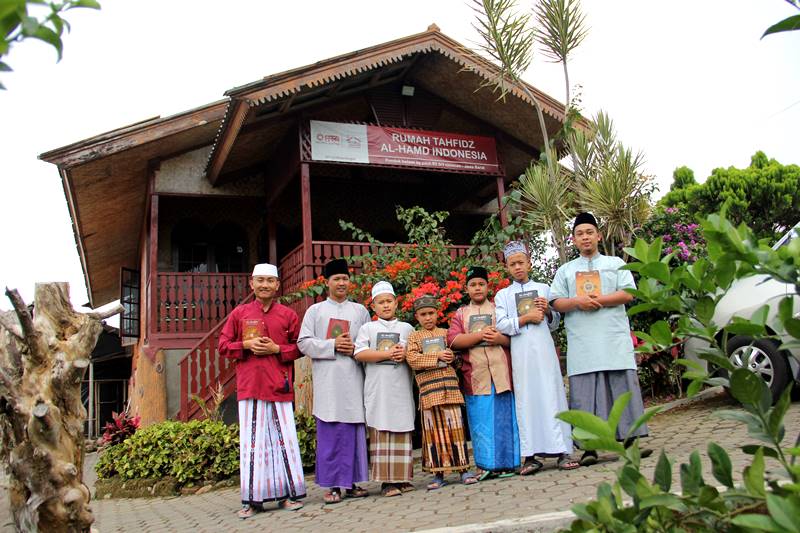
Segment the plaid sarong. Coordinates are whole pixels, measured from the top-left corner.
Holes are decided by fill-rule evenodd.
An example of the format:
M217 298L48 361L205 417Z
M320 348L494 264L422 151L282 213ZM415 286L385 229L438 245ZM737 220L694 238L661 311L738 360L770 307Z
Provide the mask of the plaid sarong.
M423 470L427 472L439 473L462 472L467 470L469 466L469 458L460 405L443 405L422 410L423 450Z
M413 477L413 459L412 432L399 432L381 431L368 427L369 445L370 479L377 482L398 483L411 481Z

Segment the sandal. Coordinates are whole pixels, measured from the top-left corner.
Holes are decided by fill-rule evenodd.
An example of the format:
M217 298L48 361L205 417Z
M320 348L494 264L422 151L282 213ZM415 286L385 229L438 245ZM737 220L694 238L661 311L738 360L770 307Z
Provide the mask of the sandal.
M354 485L352 489L346 489L345 494L345 498L363 498L368 496L369 494L367 490L361 487Z
M504 471L498 474L497 477L502 479L505 478L509 478L514 476L517 474L512 470L508 470L510 471Z
M587 467L596 464L598 461L598 455L596 451L590 450L586 450L588 451L584 451L581 457L578 462L582 466Z
M342 497L340 489L333 489L326 493L325 493L323 497L325 504L336 504L342 502Z
M399 487L393 484L388 483L384 483L381 489L381 495L384 497L390 497L399 496L403 494Z
M431 491L432 490L437 490L448 484L442 477L436 476L427 486L427 490Z
M287 500L280 501L278 505L280 509L291 511L296 511L301 509L305 506L302 502L295 500Z
M461 478L462 484L467 485L475 484L479 481L477 477L473 473L469 472L464 472L461 474Z
M414 486L411 483L405 482L398 485L399 489L403 492L408 492L416 490Z
M557 468L560 470L571 470L579 468L581 465L578 461L574 460L569 454L563 454L558 457L557 463Z
M536 459L532 457L525 461L519 472L519 474L523 476L532 475L536 473L541 470L544 466L544 464Z
M251 505L247 504L243 504L241 509L237 513L238 518L243 520L251 517L255 514L256 510Z
M492 472L488 470L483 470L477 475L477 480L482 482L488 479L493 476L493 472Z

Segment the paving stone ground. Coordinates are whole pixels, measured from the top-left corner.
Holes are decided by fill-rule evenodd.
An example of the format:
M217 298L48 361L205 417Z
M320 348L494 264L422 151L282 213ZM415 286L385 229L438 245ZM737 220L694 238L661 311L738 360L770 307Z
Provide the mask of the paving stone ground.
M322 497L323 491L313 484L313 477L308 478L309 490L304 509L296 512L269 510L243 522L235 516L239 506L239 489L228 489L197 495L168 498L99 500L92 503L96 519L95 529L101 532L177 532L210 533L233 531L367 531L418 531L449 526L484 523L568 510L572 504L593 498L600 481L612 481L619 463L602 456L597 466L569 471L558 471L551 459L544 470L533 476L491 480L468 486L459 485L455 476L450 477L451 484L438 491L428 492L424 489L429 476L416 469L414 484L418 490L393 498L381 498L378 484L366 483L371 495L364 499L348 500L336 505L324 505ZM714 440L730 452L738 482L748 458L738 448L751 441L743 424L715 417L714 411L732 406L726 396L720 395L657 415L650 424L651 436L645 445L657 451L643 462L643 473L651 478L661 448L676 462L674 483L678 483L677 464L687 461L692 450L701 451L707 476L712 479L705 450L709 441ZM794 402L785 420L788 435L792 438L800 431L800 403ZM9 523L6 509L0 512L2 523Z

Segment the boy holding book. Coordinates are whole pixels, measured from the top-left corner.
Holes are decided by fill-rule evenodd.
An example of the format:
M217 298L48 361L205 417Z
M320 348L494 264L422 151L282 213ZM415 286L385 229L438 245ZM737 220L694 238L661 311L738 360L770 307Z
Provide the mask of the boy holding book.
M432 295L422 295L414 301L415 317L422 329L409 333L406 360L411 368L415 370L415 377L420 393L420 406L422 418L423 448L423 470L434 474L434 478L428 485L428 490L436 490L445 485L444 475L453 472L460 472L463 484L473 484L477 482L475 475L468 470L469 458L461 411L464 400L459 388L457 375L453 367L454 353L446 346L447 330L437 327L438 317L438 301Z
M370 321L369 313L364 306L347 299L350 282L348 265L344 259L335 259L325 265L324 270L328 291L327 299L310 307L304 316L297 343L300 351L312 359L313 394L313 414L316 420L317 437L316 458L316 484L331 488L324 496L325 503L332 504L340 502L343 497L367 497L367 491L355 484L368 480L365 420L363 396L363 368L353 359L354 347L353 339L362 325Z
M448 332L448 342L454 350L463 350L461 366L468 418L476 466L481 469L478 479L482 480L494 474L511 475L520 465L520 453L519 436L512 389L511 362L508 350L510 339L496 329L495 305L488 300L488 274L485 268L478 266L468 268L466 275L466 289L470 299L470 303L459 308L451 320Z
M414 489L410 482L413 476L413 452L412 439L415 415L411 370L405 362L405 347L409 334L414 330L411 325L396 319L397 302L393 287L388 282L380 281L373 286L371 306L378 319L361 326L355 341L355 359L363 363L365 371L364 390L364 401L369 442L370 479L382 483L381 494L387 497L398 496L404 491Z
M549 296L553 307L564 314L568 345L567 362L571 408L590 412L603 419L607 419L614 401L625 392L632 392L631 400L620 418L616 437L622 441L635 420L644 412L628 318L624 306L634 298L623 289L636 289L631 271L618 269L626 263L621 258L599 254L598 247L601 237L595 217L589 213L580 213L575 220L573 230L574 242L580 253L579 257L561 266L555 275ZM585 450L579 462L586 467L597 462L597 452ZM644 424L633 433L632 438L646 436L648 431ZM642 457L648 456L653 450L641 450Z
M558 468L564 470L578 468L579 464L570 457L573 447L569 425L556 418L557 413L568 410L562 374L551 333L559 325L560 315L548 307L549 286L530 280L531 261L527 248L522 242L512 241L505 246L504 253L507 269L513 280L511 285L499 291L495 297L497 330L511 337L511 355L516 413L520 436L520 452L525 459L520 471L520 475L531 475L543 468L543 464L536 456L556 456Z

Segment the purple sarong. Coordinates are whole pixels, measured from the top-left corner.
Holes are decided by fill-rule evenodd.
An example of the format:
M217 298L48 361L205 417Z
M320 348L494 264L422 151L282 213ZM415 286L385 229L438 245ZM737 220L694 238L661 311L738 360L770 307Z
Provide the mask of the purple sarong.
M316 463L315 472L317 485L328 488L338 487L349 490L356 483L368 481L368 466L365 424L359 423L325 422L316 417L317 446L316 451Z

